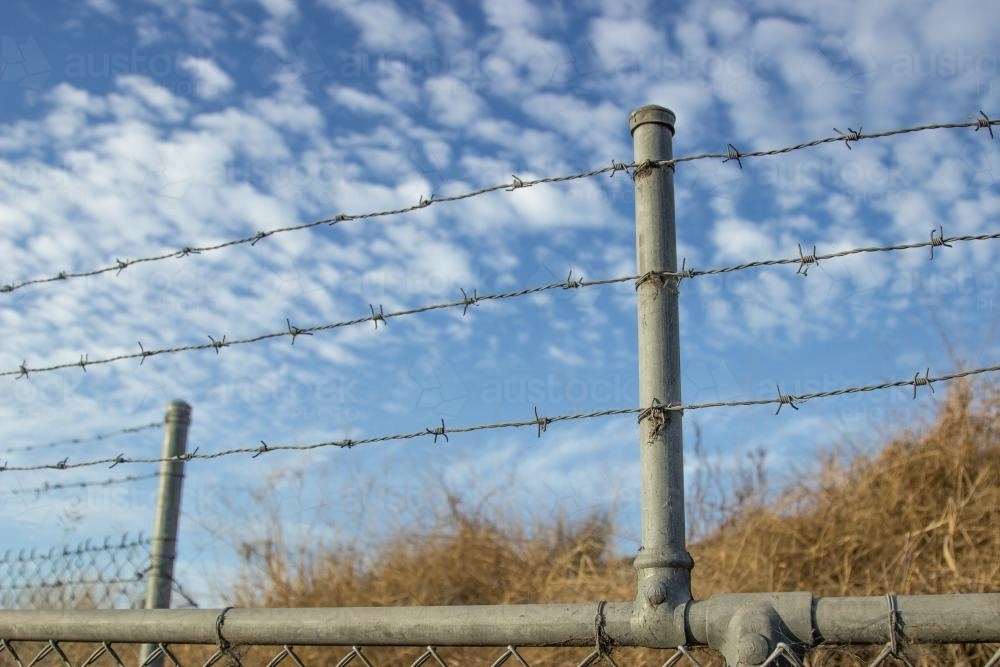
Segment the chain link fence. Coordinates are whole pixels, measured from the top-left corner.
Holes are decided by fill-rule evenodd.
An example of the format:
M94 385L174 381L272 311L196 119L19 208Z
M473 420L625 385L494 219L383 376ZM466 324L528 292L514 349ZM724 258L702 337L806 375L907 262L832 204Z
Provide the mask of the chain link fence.
M930 371L892 382L795 395L777 390L772 398L686 405L680 401L678 293L682 280L770 265L796 265L803 277L818 261L849 254L923 248L950 247L949 242L997 240L998 234L946 238L941 227L927 242L854 249L826 255L812 253L709 270L677 269L672 170L681 162L718 158L742 167L742 159L778 155L835 142L851 143L908 133L961 128L991 131L996 122L984 114L971 122L919 126L869 134L856 130L779 149L743 153L730 144L726 152L672 158L673 113L656 106L634 111L629 125L636 144L636 161L572 175L503 184L460 195L427 199L409 207L360 215L343 215L199 248L190 248L74 274L65 273L2 286L1 293L31 285L120 271L133 264L254 243L270 235L327 224L391 215L498 191L627 171L636 183L638 274L586 283L581 278L499 295L463 294L460 300L389 313L371 303L371 315L305 329L286 321L287 329L245 338L208 335L209 342L140 351L78 361L19 366L0 373L25 380L34 374L149 357L242 345L369 323L376 329L390 318L447 308L467 310L482 300L515 298L541 291L635 281L639 322L639 406L581 414L553 416L470 426L437 426L410 433L300 445L269 444L205 453L185 451L189 406L169 423L178 431L167 440L182 443L159 458L116 457L82 461L2 466L0 472L159 462L163 465L158 525L175 526L183 462L273 452L427 438L448 443L449 435L501 428L536 428L538 437L555 421L636 415L640 431L642 546L635 562L639 589L633 601L428 607L227 608L219 610L146 609L144 589L180 590L171 576L175 533L158 531L156 543L141 537L40 553L5 554L0 567L0 666L186 665L363 665L459 666L642 665L665 667L684 665L966 665L1000 667L1000 609L1000 593L817 598L807 592L722 594L696 601L691 594L692 559L686 548L681 423L684 411L717 406L771 405L796 411L804 401L901 387L933 389L933 383L1000 370L996 365L931 378Z
M89 540L73 547L52 548L47 552L39 552L34 549L15 553L7 552L0 561L0 605L7 609L49 609L142 608L146 589L144 579L150 567L150 539L141 535L133 537L126 535L119 540L106 539L103 543L94 544Z
M175 667L255 665L301 667L335 666L376 667L479 667L587 667L604 665L618 667L718 667L726 665L721 655L711 649L680 647L662 650L623 648L609 655L586 649L523 647L512 646L492 648L426 646L406 648L380 647L247 646L229 647L160 644L145 662L140 661L138 645L103 642L92 644L60 642L19 642L0 640L0 664L20 667L49 665L68 667L150 665L159 660ZM820 646L802 657L788 645L779 644L763 665L770 667L786 666L871 667L902 665L925 667L948 665L976 667L1000 667L1000 647L951 645L932 647L874 647L850 647Z
M118 539L107 538L102 542L86 541L74 546L55 547L45 551L35 550L7 551L0 560L0 607L5 609L140 609L144 607L150 562L151 539L140 534L133 538L127 534ZM175 581L172 588L182 598L184 606L197 607L195 603Z

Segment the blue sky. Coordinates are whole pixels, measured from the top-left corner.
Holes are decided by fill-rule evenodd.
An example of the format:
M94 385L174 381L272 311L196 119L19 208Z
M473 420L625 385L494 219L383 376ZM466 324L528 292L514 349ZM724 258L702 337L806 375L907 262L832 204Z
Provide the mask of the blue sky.
M640 105L656 102L677 112L676 154L774 148L831 135L833 128L873 131L1000 113L998 15L987 2L676 3L667 9L645 2L497 3L304 1L91 0L84 2L7 2L3 12L0 130L0 277L5 284L223 241L330 216L384 210L508 181L574 173L633 159L627 114ZM295 444L499 421L637 406L634 289L627 284L545 294L353 327L257 344L31 375L0 378L3 449L98 433L157 420L174 397L193 405L191 447L206 452L267 442ZM46 365L180 345L308 326L445 301L580 277L595 279L635 274L632 181L622 173L490 194L409 213L279 234L256 243L2 294L0 370ZM999 295L996 241L937 249L932 263L925 249L825 260L802 277L793 265L692 279L681 284L682 392L687 403L805 393L997 363ZM602 507L622 513L622 552L637 550L637 430L633 417L553 424L540 438L530 429L493 431L356 448L195 461L187 465L179 576L204 598L233 563L229 542L267 527L247 490L261 493L291 534L313 530L326 538L401 523L431 525L445 485L465 498L538 520ZM821 252L927 240L940 225L948 236L996 232L998 144L984 131L961 129L823 146L779 157L681 164L675 173L679 252L694 269L794 256L799 245ZM691 411L685 417L687 445L699 426L708 462L730 470L761 447L777 483L837 442L865 448L885 434L927 419L945 391L914 400L906 388L805 404L775 416L773 406ZM12 548L146 529L152 520L154 482L14 497L19 489L153 472L138 466L4 474L0 524ZM2 456L11 466L160 452L158 432Z

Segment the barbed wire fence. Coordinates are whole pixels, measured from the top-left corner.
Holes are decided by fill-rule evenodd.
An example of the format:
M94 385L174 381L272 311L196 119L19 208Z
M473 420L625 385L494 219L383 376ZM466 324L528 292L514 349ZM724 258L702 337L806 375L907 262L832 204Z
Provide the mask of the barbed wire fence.
M683 493L679 429L683 413L704 408L766 406L796 410L809 401L860 393L900 389L933 392L936 383L1000 371L1000 364L931 376L931 369L919 369L912 378L794 395L776 387L774 396L689 404L671 398L679 395L679 380L643 360L649 349L676 347L676 297L686 280L766 267L793 266L804 278L822 261L851 255L928 249L930 261L943 248L1000 239L1000 233L948 236L941 225L926 240L819 253L816 246L786 257L757 259L730 266L702 269L676 266L672 196L668 203L661 196L677 165L697 160L717 159L742 168L744 159L776 156L842 141L849 150L853 143L921 132L961 129L986 130L992 140L995 121L983 113L967 122L920 125L874 133L852 130L782 148L743 152L729 143L726 152L672 157L673 114L659 107L643 107L632 114L637 159L566 176L520 179L456 195L423 197L414 205L360 214L341 214L312 222L276 228L213 245L193 246L88 270L64 272L3 285L0 294L30 286L123 271L136 264L181 258L243 245L252 247L272 235L408 213L430 206L488 194L625 172L636 182L637 224L653 225L657 239L641 251L636 275L586 280L570 273L564 281L507 292L481 294L477 285L462 290L460 299L392 312L370 303L367 316L299 328L286 318L284 329L248 336L207 335L209 342L148 349L139 342L139 351L32 366L26 361L0 375L30 382L33 374L80 368L163 355L212 350L288 337L292 341L336 328L372 324L375 331L395 318L460 307L464 316L481 302L514 299L547 291L634 282L641 313L662 325L640 335L640 402L636 406L578 414L544 416L535 409L531 418L486 424L432 426L416 432L327 441L305 445L261 444L209 452L194 451L156 458L118 456L79 460L71 456L49 463L0 466L0 473L145 463L167 465L241 455L257 459L268 453L429 438L447 444L452 435L493 429L533 428L540 439L551 425L564 421L629 416L639 421L643 472L643 552L637 560L640 587L635 602L463 607L357 608L302 610L227 609L187 612L182 618L168 610L157 611L155 624L124 610L78 613L0 611L0 661L6 655L19 664L37 664L51 657L67 664L124 663L117 645L148 644L141 664L182 663L190 644L210 647L206 663L258 664L248 651L277 646L260 664L304 664L299 646L350 646L348 653L325 653L324 664L373 664L369 657L383 646L423 646L411 664L448 665L447 646L498 646L501 652L491 664L529 665L526 647L588 647L578 665L616 664L611 651L634 647L660 647L669 652L663 665L701 665L697 647L712 646L732 665L802 665L829 645L874 644L880 648L867 664L911 663L912 647L924 643L1000 643L1000 592L954 596L893 596L861 598L814 598L810 593L766 593L693 600L690 595L690 561L683 539L683 502L668 494ZM1000 667L999 648L983 664ZM85 651L76 642L99 643Z

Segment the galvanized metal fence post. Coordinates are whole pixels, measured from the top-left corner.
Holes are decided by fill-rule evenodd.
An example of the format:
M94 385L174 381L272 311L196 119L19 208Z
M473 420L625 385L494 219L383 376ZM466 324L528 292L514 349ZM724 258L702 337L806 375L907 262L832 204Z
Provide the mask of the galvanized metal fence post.
M636 622L647 625L654 610L666 603L665 609L673 611L691 600L690 576L693 560L686 549L683 465L682 414L678 411L660 411L654 407L681 403L681 383L678 298L678 281L661 273L677 271L674 199L674 168L660 166L654 162L671 159L675 119L673 112L660 106L650 105L634 110L629 118L637 166L634 172L637 264L639 279L637 283L639 406L649 408L640 417L640 451L642 547L635 563L639 581Z
M186 453L188 430L191 420L191 406L184 401L176 400L170 403L166 412L162 456L165 460L161 463L154 529L151 545L151 560L145 609L167 609L170 605L173 573L180 513L184 467L185 461L181 457ZM157 646L146 643L142 651L140 664L144 664ZM149 663L149 667L160 667L163 663L162 656Z

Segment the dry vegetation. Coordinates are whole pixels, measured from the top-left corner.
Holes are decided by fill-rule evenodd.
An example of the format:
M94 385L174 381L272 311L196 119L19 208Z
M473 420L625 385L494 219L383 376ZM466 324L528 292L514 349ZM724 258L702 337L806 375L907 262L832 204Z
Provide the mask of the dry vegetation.
M715 527L690 546L697 564L694 574L696 598L727 592L810 590L816 595L866 595L1000 591L1000 397L977 395L969 385L955 385L930 426L898 435L873 456L833 455L774 500L765 500L756 475L743 473L736 482L741 494L721 515ZM511 603L565 601L627 600L633 596L634 574L630 561L612 557L613 518L598 515L574 523L562 518L530 530L518 522L466 511L453 501L444 530L427 533L401 530L379 547L374 561L349 548L329 550L307 545L289 546L279 532L242 546L246 573L237 604L276 606L341 606ZM917 664L985 664L991 647L910 647L909 656ZM501 651L478 649L441 649L450 664L489 664ZM813 653L813 664L855 664L870 653L865 647ZM524 649L532 665L563 665L587 651ZM662 664L669 652L618 649L618 664ZM369 649L365 652L385 664L400 664L417 656L418 650ZM331 651L303 649L310 665L336 662Z
M701 599L720 592L809 590L816 595L866 595L1000 591L1000 397L955 384L931 425L896 436L873 456L832 454L778 497L767 499L758 470L745 470L724 485L732 489L729 503L712 509L716 523L693 542L695 595ZM269 534L241 543L244 572L233 603L242 606L372 606L626 600L633 596L634 572L630 561L613 556L614 517L592 516L580 522L559 518L534 527L478 509L466 511L454 500L446 511L440 531L398 530L370 556L350 546L335 547L315 541L293 545L275 521ZM995 646L912 647L907 652L914 665L984 665ZM572 665L588 652L580 649L524 649L521 654L533 665ZM811 664L863 664L875 649L856 647L813 652ZM439 649L450 665L490 665L500 649ZM670 652L619 648L614 655L619 665L662 665ZM410 665L420 649L369 649L364 652L376 665ZM344 649L301 648L297 652L310 667L336 664ZM177 647L183 665L208 656L213 647ZM244 664L265 664L274 651L257 647L244 654ZM703 664L719 664L717 656L703 652ZM703 478L693 489L695 500L704 486Z

